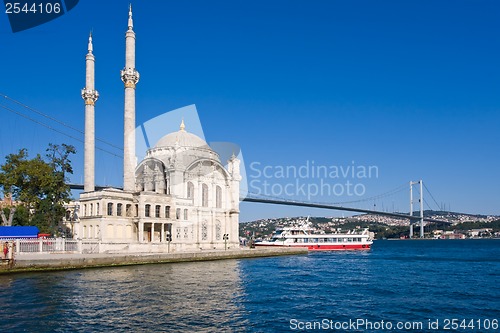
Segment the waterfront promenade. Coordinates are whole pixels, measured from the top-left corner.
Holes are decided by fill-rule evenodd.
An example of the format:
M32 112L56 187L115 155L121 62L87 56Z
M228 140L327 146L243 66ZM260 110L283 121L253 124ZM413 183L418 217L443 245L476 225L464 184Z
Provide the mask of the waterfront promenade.
M19 272L40 271L60 270L90 268L120 266L148 264L203 261L277 256L307 254L308 252L307 248L260 248L256 249L244 248L236 250L206 250L194 252L160 253L108 253L88 254L72 253L74 254L58 253L24 253L16 256L14 264L10 268L6 265L0 266L0 274L6 274Z

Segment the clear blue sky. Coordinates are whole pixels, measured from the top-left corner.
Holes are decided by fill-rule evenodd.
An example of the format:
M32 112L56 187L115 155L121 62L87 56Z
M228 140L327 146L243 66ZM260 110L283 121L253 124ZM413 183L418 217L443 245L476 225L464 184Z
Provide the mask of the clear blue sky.
M499 133L500 117L500 1L272 1L133 1L135 31L137 35L137 68L141 75L137 90L137 125L172 109L196 103L207 141L230 141L242 147L248 176L257 178L257 171L249 169L250 164L257 161L261 172L264 166L299 167L309 162L322 166L377 166L378 177L349 180L363 185L366 198L391 190L412 180L423 179L439 204L444 203L455 211L500 215ZM124 65L124 37L127 21L128 1L104 1L84 0L62 17L27 31L11 33L6 14L0 13L0 57L2 65L0 92L82 130L84 105L79 93L85 82L85 57L89 30L93 28L96 62L96 87L100 94L96 107L96 136L122 146L123 108L123 85L118 74ZM26 146L31 153L42 152L49 142L74 144L78 149L72 181L81 183L83 176L83 145L0 108L0 157ZM241 221L267 217L303 215L342 215L336 212L243 203ZM98 151L96 183L121 186L122 160ZM408 190L386 199L363 203L358 207L408 211ZM81 138L80 134L43 119L27 110L2 99L1 103L51 124L56 128ZM356 200L360 197L316 195L312 201L333 202ZM296 180L275 177L269 181L284 185ZM330 186L350 179L324 179ZM311 177L301 182L320 183L319 177ZM426 201L434 208L433 200L427 195Z

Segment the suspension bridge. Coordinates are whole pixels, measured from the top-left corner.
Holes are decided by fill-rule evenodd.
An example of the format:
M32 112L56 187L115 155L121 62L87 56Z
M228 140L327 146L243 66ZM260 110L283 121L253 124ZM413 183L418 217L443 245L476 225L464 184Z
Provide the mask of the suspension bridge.
M424 237L424 222L435 223L452 223L448 221L429 218L424 216L424 203L432 210L430 206L423 196L424 190L427 192L440 211L444 211L437 202L432 194L422 180L418 180L407 183L395 189L373 197L339 203L315 202L274 197L265 196L253 193L247 193L240 199L245 202L302 207L316 208L374 215L410 220L410 237L413 237L413 228L415 224L419 224L420 228L420 237ZM29 106L19 101L0 93L0 108L54 132L64 136L72 140L84 143L81 137L84 133L83 131ZM371 209L365 209L352 206L354 204L378 200L387 196L395 194L409 189L410 195L409 214L398 212L390 212L381 210ZM123 149L102 139L97 137L97 142L96 149L116 158L123 158ZM420 198L414 201L413 194L413 186L419 185L419 190ZM83 184L69 184L72 190L83 190ZM419 203L419 215L413 215L413 209L414 203ZM100 186L96 186L96 191L107 187ZM118 186L113 188L121 189Z
M393 212L383 211L372 209L366 209L341 205L343 203L324 203L301 200L297 200L266 196L253 193L248 193L239 199L245 202L266 204L290 206L314 208L341 211L391 217L401 219L408 219L410 223L410 238L413 238L413 228L415 224L419 224L420 230L420 238L424 238L424 222L435 223L451 224L451 221L430 218L424 216L424 203L431 209L430 205L423 199L424 188L434 201L439 208L439 205L432 194L424 184L422 180L409 182L410 200L410 213ZM354 201L344 202L344 204L349 203L358 203L370 201L384 197L388 195L394 194L402 191L402 186L379 195ZM420 197L418 201L420 207L419 211L419 215L413 215L413 206L414 202L413 193L413 185L420 185ZM81 184L68 184L72 190L83 190L84 186ZM96 186L96 190L101 190L107 187ZM121 189L118 186L112 188ZM405 191L407 185L405 185Z

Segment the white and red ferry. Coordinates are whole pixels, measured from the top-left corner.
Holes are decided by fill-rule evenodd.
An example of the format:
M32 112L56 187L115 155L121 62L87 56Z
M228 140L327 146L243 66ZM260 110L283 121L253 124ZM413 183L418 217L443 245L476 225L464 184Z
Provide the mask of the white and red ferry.
M373 242L367 228L363 229L355 230L343 233L318 233L314 230L307 221L295 226L279 228L273 233L271 240L256 242L254 246L268 246L291 247L306 247L310 250L318 251L339 250L366 250L370 249Z

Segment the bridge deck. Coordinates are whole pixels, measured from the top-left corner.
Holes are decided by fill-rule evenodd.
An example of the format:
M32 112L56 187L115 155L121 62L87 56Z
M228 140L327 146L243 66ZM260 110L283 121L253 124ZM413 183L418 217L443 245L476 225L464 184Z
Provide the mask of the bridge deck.
M269 199L250 197L245 197L241 201L256 203L271 204L304 207L327 209L332 210L347 211L361 213L378 215L385 216L408 219L411 221L417 221L421 219L419 216L412 216L405 214L380 211L340 206L332 205L325 203L319 203L295 201L291 200L275 199ZM424 221L428 222L441 223L446 223L450 224L451 222L447 221L432 219L424 217ZM70 188L74 190L83 190L83 185L79 184L70 184ZM101 190L107 187L95 186L96 190ZM121 189L120 187L115 189Z

